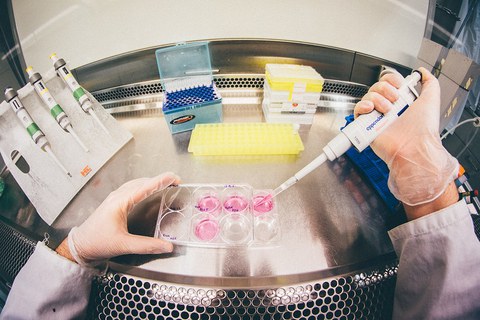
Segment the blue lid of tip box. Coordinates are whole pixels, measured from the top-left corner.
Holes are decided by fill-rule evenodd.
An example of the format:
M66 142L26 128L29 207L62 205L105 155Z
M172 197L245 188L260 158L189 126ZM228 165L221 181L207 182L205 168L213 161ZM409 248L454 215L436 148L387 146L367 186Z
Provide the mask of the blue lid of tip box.
M171 133L175 133L192 130L197 123L217 123L222 122L223 117L222 112L222 98L215 85L213 80L208 42L197 42L193 43L184 43L169 47L159 49L155 51L160 77L164 90L163 113Z

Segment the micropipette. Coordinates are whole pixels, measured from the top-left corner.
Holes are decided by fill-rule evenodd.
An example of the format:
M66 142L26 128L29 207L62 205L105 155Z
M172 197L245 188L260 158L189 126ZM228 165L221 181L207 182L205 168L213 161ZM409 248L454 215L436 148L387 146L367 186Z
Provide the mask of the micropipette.
M383 114L375 110L367 114L360 115L352 122L347 126L323 148L323 153L275 189L272 194L267 196L262 200L254 205L259 206L295 184L301 179L328 160L332 161L343 155L353 145L360 153L374 141L376 137L395 121L408 107L418 96L414 87L421 79L421 73L416 70L413 73L405 78L402 86L398 89L399 97L393 104L393 108L387 113Z
M44 134L33 120L30 115L21 102L16 91L14 89L7 87L5 90L5 98L7 102L8 102L36 145L48 154L54 161L68 176L73 177L70 173L62 164L54 154L50 147L49 143Z
M50 56L50 58L53 62L54 67L57 73L65 82L72 92L74 97L78 102L83 110L92 116L95 120L106 133L110 134L93 109L93 104L90 99L87 95L84 90L78 83L64 61L64 59L58 58L55 53Z
M72 135L85 152L88 152L89 150L76 134L67 115L54 98L50 93L48 89L42 79L41 75L38 73L34 73L32 67L28 67L26 70L29 76L29 80L31 84L34 88L37 93L50 110L52 116L60 126L64 130Z

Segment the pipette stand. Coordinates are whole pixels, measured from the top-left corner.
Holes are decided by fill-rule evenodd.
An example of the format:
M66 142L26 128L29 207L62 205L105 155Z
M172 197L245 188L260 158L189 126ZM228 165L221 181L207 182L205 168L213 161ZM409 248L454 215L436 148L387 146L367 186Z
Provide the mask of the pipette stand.
M43 132L50 144L52 150L60 161L71 173L72 177L67 176L53 161L49 156L34 143L7 102L3 101L0 105L0 152L12 175L34 206L41 217L50 226L75 196L105 163L132 139L132 134L118 124L116 120L87 92L94 105L93 109L108 130L110 134L106 133L91 116L83 111L69 89L55 73L53 69L42 75L50 92L62 107L70 119L76 133L88 148L90 152L85 152L79 145L71 134L65 132L51 116L48 109L29 83L18 91L19 97L27 110ZM16 151L20 152L20 156L12 158ZM24 160L28 166L19 164Z

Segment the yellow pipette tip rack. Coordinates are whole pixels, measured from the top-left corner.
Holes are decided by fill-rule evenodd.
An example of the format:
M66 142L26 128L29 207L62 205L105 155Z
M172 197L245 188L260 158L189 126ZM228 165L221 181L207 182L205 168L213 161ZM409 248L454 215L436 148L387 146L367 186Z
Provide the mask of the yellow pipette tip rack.
M284 90L292 92L312 92L319 93L323 90L324 78L310 66L287 64L266 64L265 73L266 80L272 90L277 90L281 91Z
M192 132L190 141L188 151L196 155L206 156L211 155L295 155L304 150L304 146L298 133L298 125L287 123L217 123L213 124L197 124Z

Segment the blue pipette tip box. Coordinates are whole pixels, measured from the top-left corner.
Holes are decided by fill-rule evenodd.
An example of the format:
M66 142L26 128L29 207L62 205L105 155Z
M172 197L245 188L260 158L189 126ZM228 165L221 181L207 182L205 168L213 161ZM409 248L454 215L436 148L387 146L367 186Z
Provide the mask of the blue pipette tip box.
M191 130L199 123L217 123L222 122L223 117L222 108L222 99L220 94L217 89L213 80L208 42L194 42L196 43L181 44L156 50L156 58L160 76L165 93L162 110L168 126L172 134Z
M389 170L385 162L376 155L370 147L368 147L360 153L353 147L346 152L347 156L364 175L370 182L383 201L392 212L398 212L401 203L393 196L388 187ZM353 114L346 117L346 125L352 122L354 118Z

